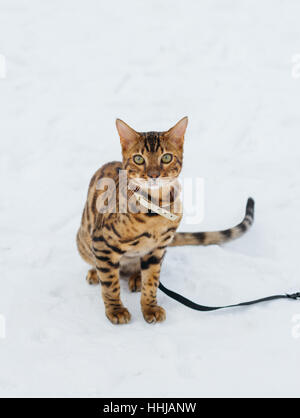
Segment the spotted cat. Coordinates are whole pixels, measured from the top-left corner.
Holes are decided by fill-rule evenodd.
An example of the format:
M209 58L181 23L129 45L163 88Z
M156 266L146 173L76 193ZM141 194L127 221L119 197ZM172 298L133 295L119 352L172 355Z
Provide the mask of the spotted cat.
M182 218L180 198L175 185L182 168L184 138L188 121L186 116L169 130L162 132L137 132L118 118L116 122L122 149L123 162L112 162L104 165L95 173L90 182L87 199L83 212L81 224L77 236L77 244L79 252L84 260L92 266L87 275L88 284L101 284L106 315L113 324L124 324L130 321L131 315L120 299L120 287L119 278L120 274L129 276L129 289L134 292L141 291L141 307L144 318L148 323L163 322L166 317L165 310L157 304L157 289L159 284L161 265L168 246L219 244L238 237L248 230L254 220L254 201L250 198L247 204L245 218L240 224L233 228L215 232L181 233L176 232ZM149 202L153 190L158 190L157 207L164 207L165 211L177 218L171 219L148 207L138 212L129 211L135 191L120 183L120 172L126 173L129 181L143 181L150 186L143 200ZM114 200L116 206L113 211L102 212L98 202L106 191L98 186L102 179L114 180L115 188L111 194L107 196L106 202ZM166 179L172 183L168 195L169 200L165 199L162 187L159 182ZM126 207L121 210L120 197L126 197ZM136 190L144 192L142 187Z

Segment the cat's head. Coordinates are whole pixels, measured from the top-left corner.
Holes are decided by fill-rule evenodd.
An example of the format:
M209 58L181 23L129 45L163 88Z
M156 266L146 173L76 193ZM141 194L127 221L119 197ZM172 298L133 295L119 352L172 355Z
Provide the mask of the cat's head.
M120 139L122 148L123 162L123 168L127 170L128 179L142 179L153 184L164 179L173 179L177 178L181 171L182 166L184 137L188 122L188 118L184 117L177 124L167 131L159 132L137 132L120 119L115 120Z

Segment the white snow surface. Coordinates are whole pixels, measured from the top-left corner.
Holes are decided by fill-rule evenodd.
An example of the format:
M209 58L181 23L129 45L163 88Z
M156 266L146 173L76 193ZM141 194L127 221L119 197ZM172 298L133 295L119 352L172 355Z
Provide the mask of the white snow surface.
M202 304L213 305L235 303L272 294L300 291L299 224L300 194L300 79L292 78L292 56L300 52L300 4L298 0L212 0L196 1L164 0L138 1L60 0L44 1L0 0L0 53L6 57L7 77L0 80L0 152L1 168L0 235L0 313L6 320L6 338L0 340L0 396L48 396L92 397L143 396L227 397L258 396L300 396L300 339L294 334L300 302L280 301L253 307L206 313L190 310L159 292L158 301L167 311L166 323L147 325L141 314L138 294L130 294L125 281L121 282L123 301L132 314L131 324L116 327L106 319L99 287L90 287L84 281L88 268L77 252L75 241L90 178L103 163L120 159L120 146L114 119L120 117L138 130L166 130L184 115L189 115L189 126L186 134L184 176L205 177L205 219L200 225L180 225L180 230L199 231L231 227L243 218L247 196L253 196L256 201L256 219L253 228L242 238L224 246L169 248L161 274L163 284Z

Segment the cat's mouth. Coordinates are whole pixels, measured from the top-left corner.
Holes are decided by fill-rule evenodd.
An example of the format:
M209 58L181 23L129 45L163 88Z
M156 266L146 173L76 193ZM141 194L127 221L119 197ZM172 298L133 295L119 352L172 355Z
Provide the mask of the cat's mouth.
M180 196L181 190L181 186L179 181L177 177L160 177L155 179L151 178L146 179L142 178L136 178L129 181L128 186L129 190L133 191L135 194L143 196L144 198L161 207L170 206L171 203L176 201Z
M149 178L149 179L145 181L145 182L148 187L148 188L153 189L157 189L163 186L163 182L159 179L161 178Z
M136 186L141 189L156 190L163 188L169 187L173 186L176 181L178 180L177 177L159 177L157 178L150 178L146 179L142 178L135 178L130 180L130 185L135 186Z

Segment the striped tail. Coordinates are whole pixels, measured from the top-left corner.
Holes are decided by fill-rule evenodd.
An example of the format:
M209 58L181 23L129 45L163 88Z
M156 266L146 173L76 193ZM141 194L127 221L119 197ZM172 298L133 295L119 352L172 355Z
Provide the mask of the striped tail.
M170 246L198 245L204 245L221 244L240 237L249 229L252 224L254 220L254 206L255 204L253 199L249 198L247 202L246 211L243 221L236 226L232 228L224 230L218 231L205 232L187 233L176 233L174 239L169 245Z

